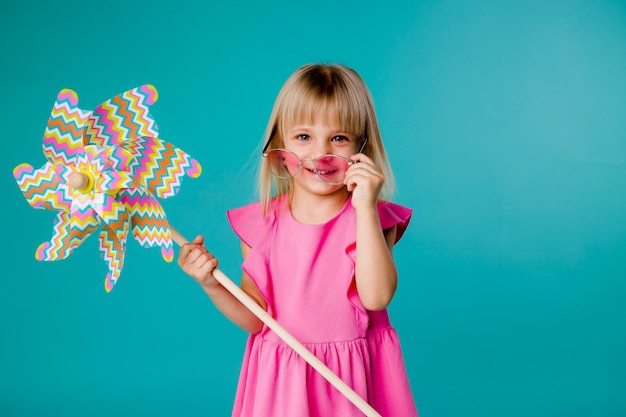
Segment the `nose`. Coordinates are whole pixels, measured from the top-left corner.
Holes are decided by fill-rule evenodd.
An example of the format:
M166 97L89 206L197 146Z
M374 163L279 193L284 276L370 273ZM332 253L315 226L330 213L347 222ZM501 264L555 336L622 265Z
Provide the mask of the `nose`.
M316 159L322 156L329 154L331 150L330 144L328 141L322 140L316 140L314 144L312 158Z

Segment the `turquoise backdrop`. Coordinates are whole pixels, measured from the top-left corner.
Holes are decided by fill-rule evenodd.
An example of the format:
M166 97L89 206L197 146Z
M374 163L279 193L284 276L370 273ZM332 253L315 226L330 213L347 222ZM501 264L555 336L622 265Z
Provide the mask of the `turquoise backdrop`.
M238 282L240 271L239 243L227 224L225 210L254 200L253 178L259 144L275 96L286 77L300 65L311 62L340 62L358 70L371 88L398 186L394 201L415 208L412 224L395 252L401 276L399 290L389 309L403 344L408 372L420 414L425 417L626 416L626 6L624 1L531 0L525 1L247 1L30 1L8 0L0 4L0 181L3 198L2 288L0 292L0 416L227 416L230 412L246 335L221 316L193 281L174 264L164 263L157 249L144 249L130 240L121 280L109 295L102 288L106 271L93 236L65 261L46 263L34 260L36 246L51 236L54 213L30 208L12 178L13 167L22 162L42 166L41 138L57 92L66 87L78 92L81 108L90 109L112 96L147 82L157 87L160 100L151 108L164 139L177 145L202 162L203 176L184 181L181 193L163 203L172 224L188 237L205 233L209 247L220 259L221 269Z

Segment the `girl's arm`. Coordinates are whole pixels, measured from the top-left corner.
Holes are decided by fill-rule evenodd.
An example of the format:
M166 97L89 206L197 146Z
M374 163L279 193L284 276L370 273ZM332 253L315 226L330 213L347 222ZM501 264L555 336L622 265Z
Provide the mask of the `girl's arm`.
M182 246L179 254L178 263L185 272L197 281L216 306L227 318L247 332L256 333L262 329L263 323L246 307L238 300L215 279L212 274L218 263L216 258L204 247L204 240L202 236L198 236L193 241ZM263 308L267 311L267 306L263 298L250 277L244 271L240 286L251 297ZM244 260L251 249L242 243L242 253Z
M397 286L397 271L392 251L396 236L396 230L395 226L383 232L378 212L378 196L384 182L384 176L371 159L363 154L352 155L352 160L359 163L353 164L347 172L345 184L352 193L352 203L356 211L356 256L355 277L358 294L365 308L369 310L381 310L387 307L394 296Z
M357 289L361 301L366 309L375 311L385 309L390 303L396 291L398 274L392 252L392 248L395 241L396 231L396 226L382 232L378 212L376 208L372 210L357 212L357 236L355 277Z

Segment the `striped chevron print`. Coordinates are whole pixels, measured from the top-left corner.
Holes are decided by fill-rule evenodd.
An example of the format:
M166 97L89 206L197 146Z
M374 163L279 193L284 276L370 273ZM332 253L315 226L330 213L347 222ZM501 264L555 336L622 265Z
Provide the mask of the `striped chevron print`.
M197 178L201 173L201 167L199 163L177 147L158 138L150 137L131 138L122 146L134 156L130 169L145 187L160 198L167 198L176 194L180 188L182 177L186 174L193 178Z
M156 88L147 84L125 92L101 104L90 114L86 123L86 138L89 143L104 146L111 146L120 145L130 138L144 136L158 136L158 127L149 111L149 106L157 102L158 96Z
M93 145L87 145L85 148L85 155L88 155L88 165L82 166L82 172L88 171L94 178L94 189L100 192L116 192L121 189L129 188L139 186L139 183L133 175L129 168L132 161L132 156L127 150L117 147L101 147Z
M174 256L173 245L166 215L160 203L149 191L144 188L131 188L120 191L118 195L119 199L127 208L131 215L132 231L134 238L145 248L157 246L161 246L161 252L163 259L167 262L171 262Z
M15 167L13 175L31 207L58 211L53 227L52 238L38 246L35 256L38 260L52 261L65 258L102 225L99 239L99 250L109 269L104 284L106 292L111 291L121 275L129 230L143 247L159 246L164 260L170 263L174 257L173 245L166 215L157 197L167 198L178 193L184 174L196 178L202 173L200 164L179 148L158 138L158 128L148 108L158 100L157 90L152 85L143 85L104 102L93 111L81 110L78 106L78 95L70 89L59 91L43 136L43 151L48 161L37 171L30 164L21 164ZM67 185L75 172L86 174L90 180L89 188L77 190Z
M125 254L125 240L124 243L118 241L115 234L106 224L100 233L99 240L99 248L101 256L107 264L108 268L109 268L104 281L104 287L106 292L110 292L113 288L119 278L123 267Z
M101 205L107 209L102 211L101 216L105 223L99 237L99 247L101 255L109 267L109 271L105 277L104 286L106 291L110 292L117 281L121 273L124 261L124 257L129 227L129 215L123 204L110 197L110 201Z
M55 173L55 166L48 161L42 168L35 170L31 165L24 163L19 165L14 168L13 174L28 203L35 208L51 210L62 210L69 211L71 206L72 198L70 187L66 184L60 181L58 177Z
M71 211L59 211L53 227L53 235L50 240L41 244L37 249L35 255L36 259L44 261L51 261L64 259L70 255L73 250L77 247L93 233L100 226L100 220L95 214L87 198L75 198L72 202L72 207Z
M68 165L79 155L83 153L83 134L88 112L83 111L77 107L78 103L78 97L74 91L67 89L63 89L58 95L54 104L43 138L43 150L44 154L49 161L54 164Z

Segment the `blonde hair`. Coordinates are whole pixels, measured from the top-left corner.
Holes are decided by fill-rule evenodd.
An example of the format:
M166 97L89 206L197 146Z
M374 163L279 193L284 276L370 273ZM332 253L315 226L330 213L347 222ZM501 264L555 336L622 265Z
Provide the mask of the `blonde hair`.
M367 143L363 151L383 173L385 177L381 198L389 198L393 192L394 184L392 171L383 145L372 98L366 85L358 73L352 69L338 64L308 64L297 69L287 80L281 89L276 99L265 134L263 143L269 143L268 149L283 147L283 134L296 124L313 124L318 116L326 118L334 117L341 129L354 135L362 143L367 137ZM272 176L264 157L260 166L258 182L259 197L266 213L274 194L279 195L292 192L293 179L283 179Z

